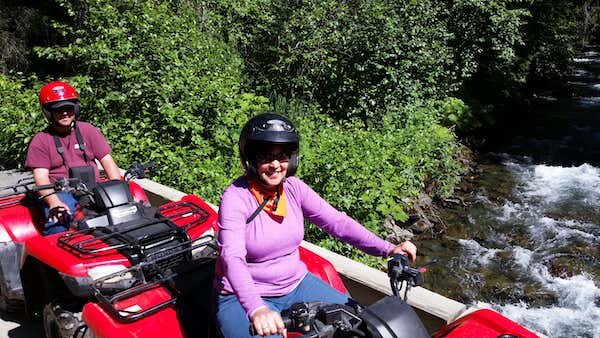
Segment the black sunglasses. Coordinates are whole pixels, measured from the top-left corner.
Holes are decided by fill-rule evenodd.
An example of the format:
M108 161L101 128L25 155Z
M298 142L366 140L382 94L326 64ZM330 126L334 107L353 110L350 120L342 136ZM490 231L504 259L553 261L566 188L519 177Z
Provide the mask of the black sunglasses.
M257 153L255 157L256 161L259 163L269 163L275 160L279 161L280 162L285 162L289 161L291 155L287 152L279 152L277 153Z

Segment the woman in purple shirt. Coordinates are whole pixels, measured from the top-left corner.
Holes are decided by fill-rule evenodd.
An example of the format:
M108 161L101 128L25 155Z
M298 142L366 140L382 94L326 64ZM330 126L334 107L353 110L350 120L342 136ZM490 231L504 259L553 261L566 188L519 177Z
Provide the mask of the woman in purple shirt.
M239 142L240 155L245 174L226 189L221 198L219 213L220 230L218 239L221 251L217 264L215 285L218 292L217 317L221 331L225 337L250 337L248 329L251 322L259 336L285 335L285 329L279 312L297 302L322 301L339 304L350 302L349 296L341 293L310 273L304 263L300 260L298 248L304 236L304 222L305 218L330 234L371 255L384 257L394 253L408 254L414 260L417 248L410 242L404 242L396 246L379 238L347 215L335 209L302 181L294 177L299 161L299 135L290 121L282 116L274 114L261 114L249 120L242 130Z

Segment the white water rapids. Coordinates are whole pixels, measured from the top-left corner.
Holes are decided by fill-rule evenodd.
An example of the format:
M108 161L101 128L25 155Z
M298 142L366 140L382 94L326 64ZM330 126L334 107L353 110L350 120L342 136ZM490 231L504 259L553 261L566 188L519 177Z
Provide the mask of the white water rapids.
M559 303L551 306L533 307L524 302L504 305L480 302L475 303L474 307L490 307L529 328L552 337L600 337L600 289L591 275L584 271L571 276L556 276L549 272L547 264L548 260L561 254L561 248L579 243L591 247L600 245L600 224L573 219L556 219L547 216L566 206L595 210L595 216L600 215L600 169L587 164L576 167L564 167L528 164L507 159L504 164L518 180L515 196L520 203L508 201L497 210L497 220L501 225L525 224L530 242L527 248L519 246L508 246L502 249L485 247L473 239L459 241L463 248L463 262L469 267L494 264L501 252L509 252L513 265L512 269L517 269L541 285L544 289L554 292Z
M462 251L459 263L454 268L463 273L462 282L468 288L481 288L482 294L475 296L471 306L475 308L492 308L532 330L553 337L583 337L600 338L600 105L600 52L590 51L573 60L576 68L566 86L573 93L570 98L541 95L537 98L540 116L545 116L530 127L530 133L518 133L497 156L501 159L501 166L514 183L512 192L498 200L483 191L477 199L486 208L469 214L471 238L458 240ZM505 284L491 280L498 276L504 277ZM511 285L508 292L503 285ZM498 290L489 285L500 285Z

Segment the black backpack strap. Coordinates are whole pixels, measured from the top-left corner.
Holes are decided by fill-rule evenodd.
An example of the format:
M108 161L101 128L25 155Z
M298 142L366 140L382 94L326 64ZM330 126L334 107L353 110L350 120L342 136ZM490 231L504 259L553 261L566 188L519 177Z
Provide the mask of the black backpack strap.
M60 140L57 135L53 135L53 137L58 153L62 156L60 157L64 157L63 152L64 154L64 149ZM64 158L63 159L64 161Z
M260 205L246 221L246 224L250 223L263 209L266 205L270 199L270 197L266 197Z
M73 127L74 127L75 132L79 148L83 153L84 159L86 163L86 165L89 161L85 149L86 151L86 147L82 136L76 124L76 122Z
M57 135L53 135L54 142L56 147L57 151L61 157L64 165L68 170L68 166L64 155L64 147L63 147L59 137Z

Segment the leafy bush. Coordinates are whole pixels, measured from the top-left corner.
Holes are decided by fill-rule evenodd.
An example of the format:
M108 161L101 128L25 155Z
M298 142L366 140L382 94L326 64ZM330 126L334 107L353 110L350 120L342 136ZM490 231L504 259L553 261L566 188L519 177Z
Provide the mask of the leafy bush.
M450 36L440 18L440 12L443 8L435 1L356 1L342 2L334 0L298 2L279 1L274 5L260 1L252 2L253 6L235 6L223 1L209 1L211 7L219 14L214 21L223 22L222 18L231 18L224 21L222 28L223 34L234 40L245 59L250 73L265 93L275 92L290 98L298 98L317 103L329 114L337 118L358 118L370 125L377 125L390 107L401 105L420 97L443 97L449 91L458 88L451 70L452 52L446 42Z
M241 124L257 111L265 109L266 99L242 90L244 80L242 62L237 53L219 40L198 29L197 17L192 9L183 6L176 12L169 4L156 1L85 1L87 11L75 18L75 11L66 0L61 2L73 16L74 24L58 24L71 44L36 49L39 55L48 59L71 63L76 71L86 75L87 81L78 88L83 96L92 98L81 115L101 128L112 146L119 164L126 166L132 162L153 158L158 161L160 170L157 179L185 191L194 191L214 202L232 177L241 172L236 155L236 136Z
M407 220L406 210L411 207L408 202L418 196L427 185L436 196L445 196L451 193L462 170L455 159L457 143L454 135L448 129L437 124L431 113L435 108L425 104L407 106L404 113L408 118L400 124L390 119L383 120L380 128L368 130L364 129L361 122L351 122L339 123L323 114L290 114L301 132L301 164L299 168L299 175L334 206L350 215L374 232L383 235L381 225L387 215L401 221ZM345 244L333 241L330 237L310 227L306 238L323 246L370 263L364 255L360 255Z
M0 119L3 125L0 134L0 159L0 168L22 168L24 165L27 148L30 141L37 131L41 130L46 124L38 103L38 93L36 89L41 87L34 76L28 79L19 78L15 78L0 74L0 92L4 94L0 96Z
M577 44L577 15L581 9L574 3L557 0L547 0L545 1L535 1L531 8L532 18L527 25L527 47L526 52L530 61L528 79L530 83L540 84L550 79L557 79L566 73Z

